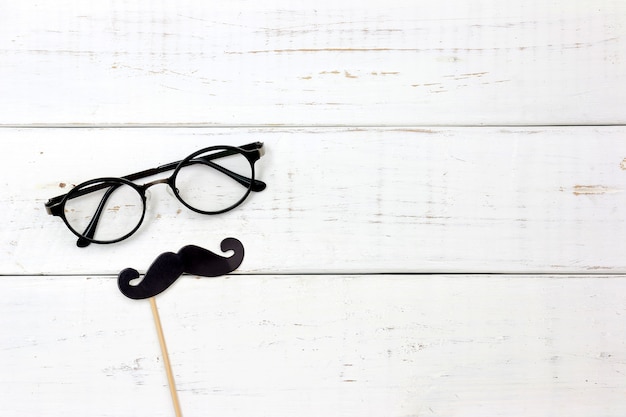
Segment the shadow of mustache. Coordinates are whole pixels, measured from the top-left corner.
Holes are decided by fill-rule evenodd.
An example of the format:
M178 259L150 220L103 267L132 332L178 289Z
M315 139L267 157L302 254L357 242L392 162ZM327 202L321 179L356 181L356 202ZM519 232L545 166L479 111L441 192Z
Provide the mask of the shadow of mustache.
M241 242L234 238L226 238L221 243L220 247L223 252L231 251L235 252L229 257L223 257L203 248L193 245L184 246L177 253L166 252L158 256L149 268L144 277L138 284L131 286L130 282L140 277L138 271L132 268L127 268L121 271L118 276L118 287L125 296L132 299L143 299L152 297L164 291L170 286L184 273L208 277L215 277L227 274L238 268L243 261L244 253L244 248Z

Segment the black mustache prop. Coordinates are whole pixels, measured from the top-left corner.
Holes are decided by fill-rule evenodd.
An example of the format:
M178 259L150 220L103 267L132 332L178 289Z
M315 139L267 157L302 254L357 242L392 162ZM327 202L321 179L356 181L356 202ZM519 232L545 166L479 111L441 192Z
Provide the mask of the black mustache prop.
M234 250L234 254L229 257L223 257L203 248L192 245L185 246L176 253L166 252L158 256L149 268L144 277L137 285L131 285L130 281L141 277L137 270L131 268L127 268L121 271L118 276L118 287L125 296L132 299L143 299L153 297L165 290L175 282L178 277L185 273L208 277L215 277L227 274L237 269L242 262L244 255L244 247L240 241L231 237L223 240L220 247L223 252Z

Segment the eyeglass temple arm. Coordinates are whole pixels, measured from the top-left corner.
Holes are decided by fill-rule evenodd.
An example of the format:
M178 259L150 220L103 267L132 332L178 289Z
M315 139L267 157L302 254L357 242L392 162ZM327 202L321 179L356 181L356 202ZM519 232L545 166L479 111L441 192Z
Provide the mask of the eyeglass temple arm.
M188 165L195 163L200 163L208 166L228 176L247 188L250 187L251 191L259 192L264 190L266 188L266 184L264 182L257 180L253 180L251 185L251 179L230 170L216 163L211 161L210 158L203 157L196 160L190 160Z
M83 233L83 236L78 238L76 244L79 247L84 247L89 246L91 242L86 238L93 238L95 234L96 228L105 206L106 202L110 196L119 186L118 184L114 184L106 191L101 200L90 222Z
M258 192L262 191L266 188L266 184L262 181L245 177L219 165L211 161L232 155L237 151L225 150L220 152L188 161L186 166L203 161L208 165L228 176L234 179L245 187L251 187L252 191ZM162 165L158 167L123 177L122 178L132 181L175 169L183 160ZM264 155L263 143L259 142L256 142L238 147L248 152L254 150L258 151L255 161Z

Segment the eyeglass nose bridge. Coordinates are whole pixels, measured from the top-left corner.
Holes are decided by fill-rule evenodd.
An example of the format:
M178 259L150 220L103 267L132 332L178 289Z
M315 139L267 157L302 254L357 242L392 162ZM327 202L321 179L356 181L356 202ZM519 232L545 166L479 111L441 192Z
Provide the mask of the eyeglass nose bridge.
M145 191L154 185L161 184L171 185L171 179L169 178L164 178L162 179L158 179L147 183L142 185L142 189Z

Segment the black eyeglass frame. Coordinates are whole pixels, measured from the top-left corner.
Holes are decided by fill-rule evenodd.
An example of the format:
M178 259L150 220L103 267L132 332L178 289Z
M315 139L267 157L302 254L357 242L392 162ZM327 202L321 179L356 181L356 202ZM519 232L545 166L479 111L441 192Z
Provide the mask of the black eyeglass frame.
M77 246L84 247L91 243L102 244L116 243L126 239L132 235L139 229L145 218L147 197L146 190L150 187L157 184L167 184L172 190L176 198L186 207L195 212L210 215L220 214L231 210L240 205L249 195L251 191L258 192L263 191L267 185L262 181L255 179L255 169L254 165L264 154L264 144L260 142L253 142L239 147L224 145L207 147L199 150L181 160L162 165L158 167L119 177L102 177L86 181L75 186L68 193L51 198L45 204L46 212L51 215L61 217L70 231L78 237ZM192 206L181 197L175 184L177 175L183 167L190 165L196 163L203 163L209 165L247 187L246 191L240 199L229 207L214 211L204 211ZM106 201L112 192L117 187L113 184L126 185L134 189L141 197L143 205L141 217L135 227L129 232L121 237L110 240L99 240L93 238L98 222ZM65 214L65 204L71 199L106 188L110 188L104 195L90 223L82 234L74 229L70 224ZM247 178L215 163L211 160L240 153L249 161L251 170L251 177ZM167 178L159 179L140 185L131 182L136 180L172 170L175 171ZM193 159L202 154L215 151L219 151L208 158L204 157L201 161Z

